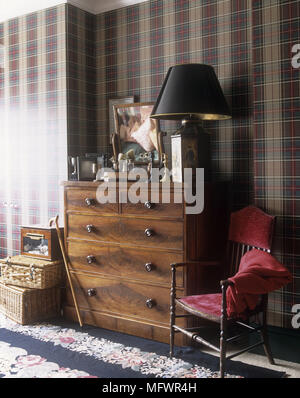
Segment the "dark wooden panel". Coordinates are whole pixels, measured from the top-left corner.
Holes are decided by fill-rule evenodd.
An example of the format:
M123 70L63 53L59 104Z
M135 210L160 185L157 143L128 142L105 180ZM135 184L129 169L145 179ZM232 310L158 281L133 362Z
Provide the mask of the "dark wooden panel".
M104 275L108 275L152 282L155 283L163 283L169 286L170 280L170 263L183 261L183 255L177 253L129 248L110 245L105 245L82 241L69 241L67 244L71 269L76 270L97 273ZM180 269L177 274L178 278L178 286L183 286L183 277L182 272ZM90 265L88 259L93 262Z
M189 259L199 259L203 258L216 259L223 259L225 253L225 249L227 238L227 234L229 217L228 188L228 184L224 183L218 183L214 184L205 184L204 199L204 209L202 213L193 215L186 215L186 231L187 255Z

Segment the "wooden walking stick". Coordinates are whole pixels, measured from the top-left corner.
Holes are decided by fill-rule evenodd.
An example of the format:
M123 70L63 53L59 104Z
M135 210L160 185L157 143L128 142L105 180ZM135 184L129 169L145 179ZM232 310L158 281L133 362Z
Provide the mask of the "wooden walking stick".
M61 235L61 232L59 228L58 220L59 216L57 215L56 217L49 220L49 226L51 227L54 221L56 228L60 246L62 253L65 267L73 298L77 315L80 326L82 327L82 322L81 317L78 306L77 301L75 294L71 277L69 269L66 255L64 245L63 239Z

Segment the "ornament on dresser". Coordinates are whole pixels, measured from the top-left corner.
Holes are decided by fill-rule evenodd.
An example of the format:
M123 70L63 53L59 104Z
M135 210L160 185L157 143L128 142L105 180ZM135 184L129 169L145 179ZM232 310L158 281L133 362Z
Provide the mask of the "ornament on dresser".
M160 181L160 182L164 183L166 182L170 182L170 172L168 168L168 156L165 152L162 157L163 159L163 173L164 173Z
M106 153L87 153L83 156L69 156L68 160L69 170L69 181L91 181L98 180L99 170L110 167L111 165L110 154Z

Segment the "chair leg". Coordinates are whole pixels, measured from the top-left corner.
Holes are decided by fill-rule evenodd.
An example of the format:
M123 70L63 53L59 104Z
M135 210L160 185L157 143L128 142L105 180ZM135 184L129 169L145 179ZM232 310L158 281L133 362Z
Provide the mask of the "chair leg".
M172 294L171 293L171 297L170 316L170 347L169 355L171 359L173 357L174 345L175 332L173 326L175 323L175 300Z
M225 376L225 364L226 360L227 340L227 316L226 295L226 290L225 286L222 285L222 308L220 328L220 378L224 378Z
M175 335L173 327L173 325L171 325L170 328L170 348L169 355L171 359L173 357L174 345L174 339Z
M262 327L261 332L263 338L264 344L263 343L264 350L270 364L274 365L275 364L273 356L271 350L267 328L266 321L266 315L264 312L263 317L263 323Z
M267 328L267 301L266 299L265 306L265 307L262 314L262 327L261 332L263 339L264 342L263 345L265 353L269 361L269 363L274 365L275 364L271 350Z
M224 378L225 377L226 351L227 347L226 340L226 333L221 324L220 337L220 378Z
M175 323L175 313L176 285L176 268L172 263L171 267L172 275L172 280L170 298L170 350L169 355L171 359L173 356L174 346L174 342L175 332L173 326Z

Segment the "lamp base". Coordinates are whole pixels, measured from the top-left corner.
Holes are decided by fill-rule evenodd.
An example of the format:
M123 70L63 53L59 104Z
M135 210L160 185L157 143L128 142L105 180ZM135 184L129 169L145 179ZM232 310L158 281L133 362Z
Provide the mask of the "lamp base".
M205 181L211 181L211 163L210 136L203 128L199 120L190 120L188 121L184 121L182 126L175 134L171 136L172 164L172 176L173 182L183 182L184 176L184 169L188 168L192 169L194 175L196 168L204 168Z

